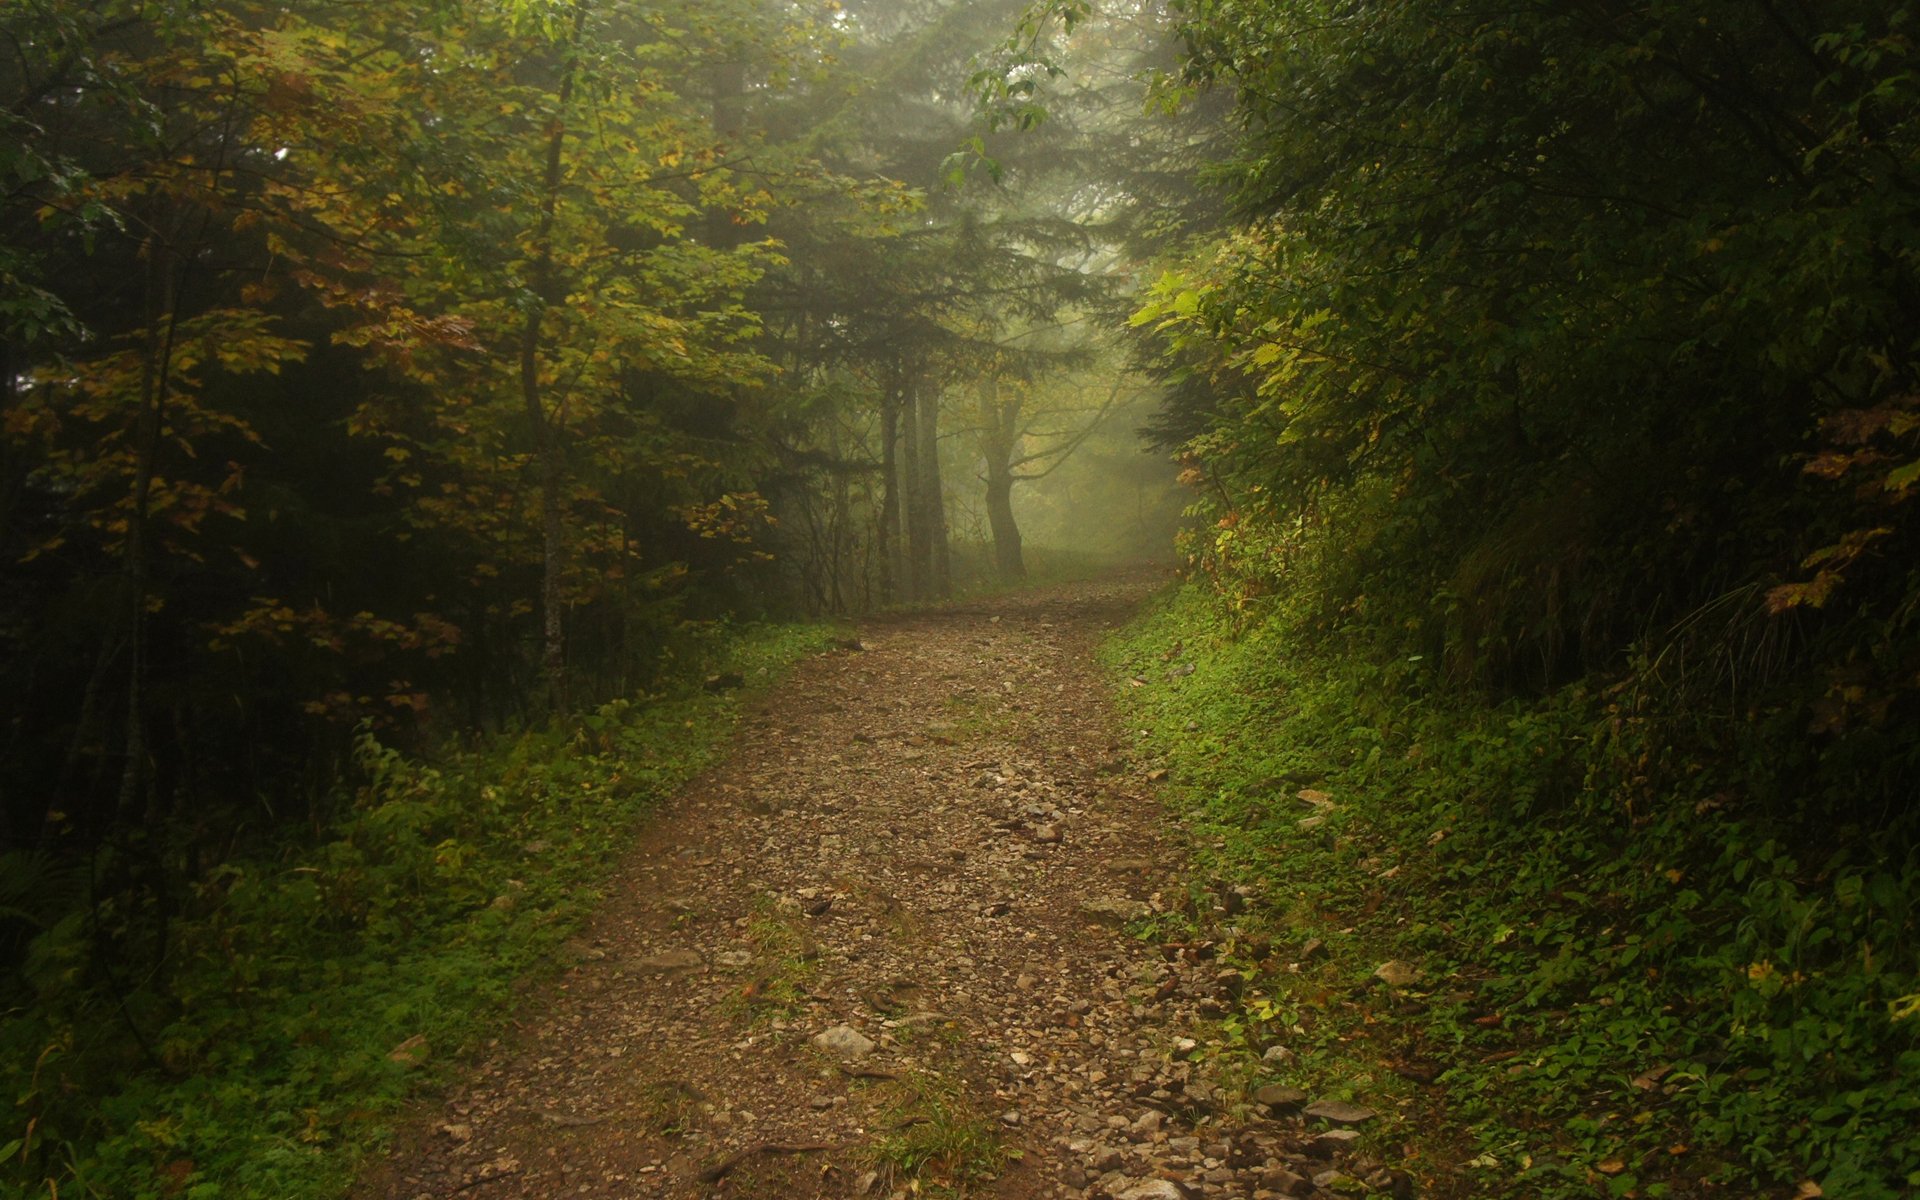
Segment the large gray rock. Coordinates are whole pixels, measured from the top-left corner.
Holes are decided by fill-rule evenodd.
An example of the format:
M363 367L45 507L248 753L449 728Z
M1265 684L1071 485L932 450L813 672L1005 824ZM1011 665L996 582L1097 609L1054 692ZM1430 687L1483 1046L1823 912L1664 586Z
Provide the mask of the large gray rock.
M875 1049L876 1043L850 1027L842 1025L825 1030L812 1038L812 1044L821 1049L847 1059L863 1058Z

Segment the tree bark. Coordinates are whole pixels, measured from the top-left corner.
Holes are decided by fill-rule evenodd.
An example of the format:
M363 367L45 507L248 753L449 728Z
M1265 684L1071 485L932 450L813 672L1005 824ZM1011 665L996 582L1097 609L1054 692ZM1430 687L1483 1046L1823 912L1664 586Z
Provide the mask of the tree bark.
M541 607L542 618L541 683L551 710L562 711L567 703L563 610L566 549L564 511L565 474L563 432L559 412L548 414L540 379L544 316L557 299L552 240L563 174L567 114L574 88L578 49L589 7L583 2L576 5L546 149L540 214L535 233L531 280L532 302L528 305L520 340L520 381L524 411L534 431L541 490L542 568Z
M986 508L994 544L996 571L1003 580L1025 579L1026 573L1023 556L1021 535L1014 516L1011 499L1015 478L1003 465L997 472L990 460L986 491Z
M903 387L903 413L902 448L905 512L908 597L917 601L929 597L932 581L932 550L928 508L926 500L928 480L921 424L918 380L914 380Z
M177 220L172 233L148 238L147 313L135 434L135 471L123 553L127 593L129 668L127 679L123 768L116 804L116 822L122 825L149 814L150 754L147 743L146 689L148 653L148 607L151 590L151 504L157 452L165 424L178 319L178 300L173 241L180 229Z
M982 385L980 409L981 447L986 469L986 505L990 529L994 544L996 571L1002 580L1020 580L1026 576L1020 532L1014 516L1011 499L1016 477L1012 461L1018 440L1018 406L1000 402L998 384L990 379Z
M852 510L851 487L847 470L835 470L831 478L833 490L830 522L829 555L829 611L838 616L846 611L845 588L843 582L845 573L846 545ZM836 462L843 462L844 447L838 416L829 419L829 451Z
M941 393L937 387L923 386L916 393L923 481L922 503L924 508L923 523L927 540L928 576L928 592L934 598L947 598L951 593L951 567L949 538L939 457L938 433Z
M880 601L885 604L895 599L896 582L901 577L896 565L899 552L901 495L898 447L900 418L899 392L890 377L882 393L880 410L882 470L882 491L875 536Z

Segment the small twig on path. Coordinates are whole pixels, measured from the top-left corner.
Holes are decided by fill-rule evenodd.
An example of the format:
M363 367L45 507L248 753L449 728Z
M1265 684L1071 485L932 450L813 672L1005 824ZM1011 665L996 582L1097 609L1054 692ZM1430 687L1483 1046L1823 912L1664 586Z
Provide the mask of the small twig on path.
M885 1081L896 1081L901 1077L896 1073L877 1069L851 1068L844 1066L839 1066L839 1071L848 1078Z
M749 1159L762 1154L775 1155L797 1154L831 1150L833 1146L827 1143L760 1143L737 1152L702 1171L698 1177L702 1183L716 1183Z
M518 1174L520 1169L516 1166L510 1169L505 1169L477 1177L453 1188L451 1194L458 1194L483 1185L501 1180Z

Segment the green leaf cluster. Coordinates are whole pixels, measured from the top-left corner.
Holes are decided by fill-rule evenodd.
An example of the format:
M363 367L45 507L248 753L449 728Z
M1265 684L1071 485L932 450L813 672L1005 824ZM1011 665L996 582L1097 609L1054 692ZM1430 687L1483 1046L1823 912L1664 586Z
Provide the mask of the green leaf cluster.
M1874 677L1885 694L1912 664L1913 527L1904 507L1912 433L1907 400L1920 384L1914 328L1920 99L1911 65L1917 13L1910 4L1656 3L1617 9L1444 0L1363 6L1310 0L1194 0L1183 4L1187 82L1230 91L1244 127L1237 157L1215 169L1243 216L1208 255L1184 257L1145 292L1134 322L1210 383L1187 424L1206 436L1188 448L1210 520L1265 524L1274 543L1229 571L1276 585L1313 536L1337 540L1345 563L1291 584L1314 590L1327 628L1363 610L1463 679L1504 690L1552 687L1589 668L1618 666L1637 639L1718 605L1744 609L1728 642L1756 637L1759 593L1819 571L1818 587L1774 593L1771 609L1824 606L1845 577L1852 611L1805 629L1828 643L1807 677L1877 653L1901 664Z

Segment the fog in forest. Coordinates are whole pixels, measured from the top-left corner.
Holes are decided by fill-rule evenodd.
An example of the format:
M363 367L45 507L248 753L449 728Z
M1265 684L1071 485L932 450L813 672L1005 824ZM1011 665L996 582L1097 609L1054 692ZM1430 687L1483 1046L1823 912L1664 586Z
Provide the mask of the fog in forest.
M1366 1113L1426 1113L1441 1133L1412 1159L1435 1195L1896 1197L1920 1190L1914 1073L1920 1066L1920 808L1920 89L1917 0L1595 0L1511 5L1445 0L0 0L0 1055L0 1197L333 1195L432 1070L408 1022L470 1047L584 919L636 821L705 769L794 664L861 654L863 621L961 642L940 620L1000 602L1086 673L1032 701L1014 694L1041 667L999 642L1006 676L897 704L823 755L888 743L898 769L978 735L977 786L1183 805L1196 872L1108 908L1167 951L1134 1015L1175 1003L1206 1028L1153 1043L1167 1070L1222 1069L1222 1088L1115 1066L1153 1112L1133 1146L1195 1123L1192 1160L1124 1177L1092 1146L1061 1195L1190 1195L1415 1195L1393 1157L1418 1131L1368 1132L1352 1179L1220 1132L1222 1121L1310 1118L1256 1097L1399 1088ZM1086 772L1041 786L1009 765L1049 736L1021 724L1068 696L1087 700ZM983 1177L899 1176L897 1194L977 1195Z
M1185 179L1224 104L1188 104L1141 133L1154 68L1172 60L1169 15L1121 7L1074 38L1020 32L1020 3L545 5L514 1L483 5L309 6L279 16L243 3L195 6L177 23L59 3L8 10L6 226L7 615L14 679L0 835L10 847L96 842L130 820L227 824L219 812L319 813L360 728L414 749L540 719L654 686L724 618L842 617L1124 560L1172 561L1183 496L1169 439L1147 437L1170 369L1127 318L1152 255L1221 211Z

